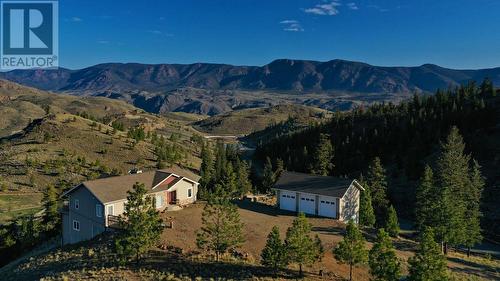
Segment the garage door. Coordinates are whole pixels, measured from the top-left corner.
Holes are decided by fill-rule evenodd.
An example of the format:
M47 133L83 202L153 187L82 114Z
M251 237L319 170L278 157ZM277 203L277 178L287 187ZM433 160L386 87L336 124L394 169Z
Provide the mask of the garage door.
M318 213L321 216L327 217L336 218L336 212L337 208L336 203L335 204L336 200L335 198L324 197L320 197L320 199Z
M296 212L296 193L292 192L281 191L280 194L280 209Z
M299 204L299 208L300 212L303 212L307 214L311 214L315 215L315 195L309 195L301 194L300 197Z

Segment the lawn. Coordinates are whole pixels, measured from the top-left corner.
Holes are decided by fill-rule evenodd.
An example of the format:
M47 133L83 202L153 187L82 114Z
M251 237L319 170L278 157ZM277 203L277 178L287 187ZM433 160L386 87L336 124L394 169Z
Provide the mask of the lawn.
M0 196L0 224L7 222L10 219L22 215L36 212L40 210L40 202L42 197L42 193L10 194L2 193Z

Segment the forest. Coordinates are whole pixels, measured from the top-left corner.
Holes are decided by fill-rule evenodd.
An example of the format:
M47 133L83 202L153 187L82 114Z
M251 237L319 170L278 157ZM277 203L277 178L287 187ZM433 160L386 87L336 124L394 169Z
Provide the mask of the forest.
M283 165L284 169L292 171L305 172L361 179L367 172L369 164L376 158L380 158L388 173L388 197L402 218L415 220L415 199L417 187L427 165L434 166L441 144L451 131L452 127L456 127L465 140L465 154L478 161L483 168L493 167L498 160L494 153L488 150L487 139L498 137L495 127L499 117L499 101L498 94L489 79L485 79L480 85L473 82L453 89L439 90L433 95L421 95L415 94L411 100L399 104L383 103L371 106L367 108L361 107L349 112L336 112L329 122L310 126L306 129L288 134L282 134L278 137L267 142L262 143L257 147L255 155L256 160L265 162L268 157L274 165ZM481 207L484 214L482 221L486 233L492 236L499 231L493 225L498 225L496 211L489 207L488 198L498 198L497 175L489 172L484 174L487 178ZM326 161L328 165L320 165Z

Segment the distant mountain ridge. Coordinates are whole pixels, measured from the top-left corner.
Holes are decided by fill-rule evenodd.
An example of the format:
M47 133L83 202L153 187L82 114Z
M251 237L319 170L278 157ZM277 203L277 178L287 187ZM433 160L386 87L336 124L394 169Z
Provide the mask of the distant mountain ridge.
M472 70L458 70L445 68L430 64L413 67L383 67L370 65L365 63L340 60L333 60L325 62L302 60L279 59L261 67L253 66L236 66L224 64L201 63L189 64L165 64L111 63L101 64L78 70L71 70L62 68L55 70L18 70L0 73L0 78L6 79L45 90L75 92L102 92L107 91L118 92L139 90L152 92L173 90L186 87L210 90L256 90L306 92L345 92L368 93L394 93L433 92L439 88L453 87L471 80L481 80L488 76L496 85L500 85L500 68Z

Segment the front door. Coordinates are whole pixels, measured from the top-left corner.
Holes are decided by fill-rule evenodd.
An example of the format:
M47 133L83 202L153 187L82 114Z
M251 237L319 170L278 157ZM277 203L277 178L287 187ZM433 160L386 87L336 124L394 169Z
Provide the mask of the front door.
M169 204L176 204L176 191L172 191L170 192L169 193Z

